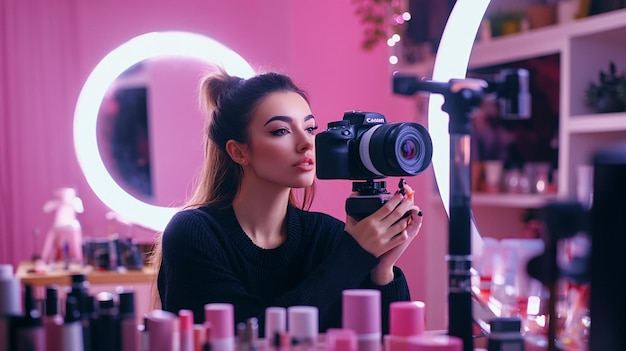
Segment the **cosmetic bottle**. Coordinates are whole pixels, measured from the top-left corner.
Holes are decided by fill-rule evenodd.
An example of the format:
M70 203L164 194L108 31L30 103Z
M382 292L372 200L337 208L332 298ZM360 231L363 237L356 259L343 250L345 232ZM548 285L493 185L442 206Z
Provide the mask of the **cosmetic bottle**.
M334 329L332 328L327 330L326 335L326 343L325 347L326 351L354 351L361 350L358 347L357 335L353 330L349 329Z
M176 329L177 329L178 318L176 314L162 310L153 310L146 315L146 324L148 332L149 346L150 351L178 351L178 337Z
M147 323L147 315L144 315L143 322L143 324L138 325L139 335L139 350L142 351L150 351L149 344L149 337Z
M46 351L59 351L63 350L62 337L63 324L64 322L59 310L58 285L46 285L45 300L45 311L43 319L43 325L45 330L46 340Z
M22 315L22 300L20 295L21 291L21 284L20 279L15 276L13 270L13 266L9 264L1 264L0 267L0 351L14 350L16 348L14 344L10 345L10 341L12 341L10 330L12 330L12 321L17 317Z
M396 301L389 304L389 334L384 336L385 351L402 351L409 349L409 339L414 336L423 335L425 328L425 304L421 301Z
M84 345L80 307L77 299L73 296L67 296L65 303L65 314L64 323L62 327L62 339L63 351L82 351Z
M122 351L139 351L139 330L137 326L135 311L135 296L134 291L121 289L117 291L119 302L120 331L121 343L121 347Z
M209 303L204 306L205 318L205 322L210 322L212 339L211 340L211 347L213 351L235 351L235 342L234 331L235 327L234 318L234 307L232 304L224 303Z
M17 351L41 351L45 350L45 331L42 322L42 318L40 309L37 305L32 285L26 284L24 287L24 315L16 319L16 323L15 330Z
M194 351L203 351L204 345L207 341L206 337L207 333L207 326L209 329L209 334L210 332L210 326L205 323L206 324L194 324L193 328L194 346ZM209 342L210 344L210 339Z
M286 324L286 308L282 307L268 307L265 311L265 318L264 339L262 344L267 348L272 346L277 347L279 346L279 340L280 334L286 332L287 325Z
M246 320L246 322L241 322L237 324L236 341L236 351L260 351L260 345L258 336L258 320L253 317Z
M194 320L193 311L184 309L178 312L179 324L179 331L180 329L179 337L180 351L194 351Z
M94 319L95 309L95 302L93 297L89 295L89 289L90 285L86 278L86 275L82 274L73 274L71 277L71 282L70 289L67 296L74 296L77 300L81 315L81 320L83 331L83 343L84 351L92 351L93 340L91 327L92 321L90 320Z
M291 306L287 308L288 330L292 339L292 344L295 344L296 348L302 351L313 350L317 347L317 343L319 331L319 312L317 307L313 306Z
M93 351L121 351L120 332L120 327L119 310L115 303L115 294L108 292L101 292L96 295L97 307L97 318L94 325L91 326Z
M505 351L509 350L524 351L524 341L521 332L521 319L518 317L509 317L507 318L496 318L490 321L490 334L488 337L488 344L487 351Z
M342 328L352 330L356 333L359 351L380 351L382 347L381 312L381 298L380 291L371 289L350 289L342 291Z

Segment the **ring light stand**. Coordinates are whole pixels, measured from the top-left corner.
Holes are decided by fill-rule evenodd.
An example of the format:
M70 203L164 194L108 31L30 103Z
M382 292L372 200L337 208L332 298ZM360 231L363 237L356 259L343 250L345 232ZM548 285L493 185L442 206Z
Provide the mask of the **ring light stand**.
M473 351L472 325L473 321L470 271L472 262L471 253L471 169L470 161L471 141L471 113L481 102L484 89L488 86L486 81L472 79L452 79L448 82L439 82L420 80L412 76L407 75L395 74L393 78L393 87L394 93L405 95L412 95L418 92L427 92L440 94L445 98L441 109L449 114L450 153L449 166L449 229L448 252L447 256L449 285L448 296L448 311L449 335L462 338L464 346L464 351Z

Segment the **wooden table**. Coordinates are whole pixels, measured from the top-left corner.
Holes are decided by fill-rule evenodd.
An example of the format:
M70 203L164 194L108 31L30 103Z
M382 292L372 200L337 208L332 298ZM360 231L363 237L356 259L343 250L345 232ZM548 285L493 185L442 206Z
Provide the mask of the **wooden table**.
M157 273L155 269L151 267L145 267L141 270L109 271L99 271L90 266L76 265L71 265L66 269L61 265L53 265L43 272L34 272L35 264L30 261L20 262L15 275L20 278L23 284L29 284L35 286L43 286L51 284L64 285L71 286L71 276L75 274L85 274L86 278L91 285L101 285L108 284L113 285L117 284L122 285L140 283L150 283L154 282Z

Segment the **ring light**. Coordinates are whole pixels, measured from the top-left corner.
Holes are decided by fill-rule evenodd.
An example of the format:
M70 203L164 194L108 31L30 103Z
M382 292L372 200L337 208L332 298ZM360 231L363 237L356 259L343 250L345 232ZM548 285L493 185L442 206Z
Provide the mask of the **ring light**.
M454 78L462 79L466 77L470 53L484 15L491 0L457 0L447 22L440 42L435 61L432 80L444 82ZM449 217L449 201L450 183L449 178L450 136L448 131L449 117L441 108L445 98L440 94L430 94L429 101L428 124L433 143L433 165L435 176L442 201L446 212ZM480 254L481 248L475 241L480 240L474 219L471 223L472 239L472 251Z
M201 35L184 32L154 32L135 37L112 51L99 62L87 79L79 95L74 115L74 145L79 164L90 187L106 206L132 223L161 232L179 208L157 206L146 203L136 198L121 188L108 171L101 157L97 143L97 122L100 105L107 91L116 78L132 66L147 59L165 56L177 56L193 58L221 66L230 74L246 78L254 76L254 70L241 56L213 39Z

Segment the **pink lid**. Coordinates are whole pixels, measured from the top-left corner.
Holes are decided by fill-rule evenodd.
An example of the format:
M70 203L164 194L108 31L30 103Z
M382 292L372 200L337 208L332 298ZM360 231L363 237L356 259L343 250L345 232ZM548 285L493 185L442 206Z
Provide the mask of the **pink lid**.
M314 306L290 306L287 310L288 331L292 338L303 340L308 340L312 342L316 342L318 337L319 325L318 309Z
M326 331L326 351L357 351L358 345L356 334L353 330L347 329L339 329L331 328Z
M380 291L371 289L349 289L342 292L342 328L354 330L357 334L381 333L381 300Z
M420 301L398 301L390 303L390 335L394 336L405 337L419 335L423 334L425 329L425 304Z
M204 305L205 318L205 322L210 323L211 329L211 334L214 339L218 339L233 338L235 325L234 320L234 310L232 304L224 303L212 303Z
M184 309L181 309L178 314L180 326L180 331L183 332L189 331L193 331L194 326L193 325L194 320L193 311Z
M408 338L408 351L463 351L463 343L461 339L457 337L448 335L440 335L425 334Z

